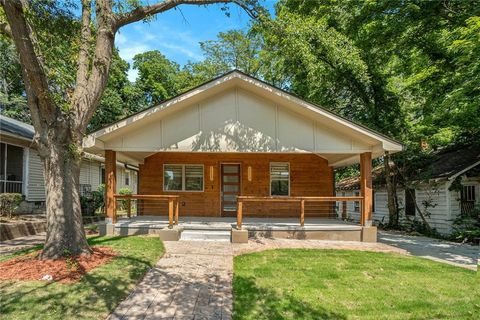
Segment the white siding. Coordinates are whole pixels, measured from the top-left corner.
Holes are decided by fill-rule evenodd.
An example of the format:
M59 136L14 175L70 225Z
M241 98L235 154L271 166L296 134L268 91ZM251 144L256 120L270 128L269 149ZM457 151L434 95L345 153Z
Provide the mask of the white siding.
M432 228L435 228L439 233L446 234L450 233L452 222L450 216L450 208L448 199L446 198L451 196L446 183L442 183L436 186L430 185L423 185L416 188L416 202L422 210L427 212L429 216L426 218ZM425 209L425 203L429 202L429 206Z
M128 188L132 191L133 195L137 193L137 172L133 170L128 170L123 167L119 166L117 166L116 177L117 181L116 186L117 193L122 188ZM130 175L130 184L128 185L125 184L125 176L128 171Z
M101 163L97 161L89 159L83 159L81 164L80 171L80 176L79 180L80 184L86 184L91 186L91 191L96 191L100 183L100 171Z
M28 167L27 192L27 201L45 201L45 185L43 173L43 163L40 158L36 150L30 148L29 152L28 163Z

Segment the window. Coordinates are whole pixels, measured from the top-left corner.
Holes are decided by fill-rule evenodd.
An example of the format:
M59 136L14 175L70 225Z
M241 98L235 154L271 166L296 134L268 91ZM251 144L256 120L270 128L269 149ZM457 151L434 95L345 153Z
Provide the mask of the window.
M360 212L360 203L359 201L355 201L354 204L354 212ZM354 196L360 196L360 192L359 191L355 191L354 194Z
M406 190L405 199L405 215L410 216L415 216L416 210L416 206L415 204L416 200L415 189L408 189Z
M203 191L204 171L203 165L164 165L164 191Z
M23 189L23 148L16 146L3 143L0 143L0 193L22 193Z
M270 178L271 192L271 196L288 196L290 192L289 191L290 178L289 163L270 163Z
M130 173L129 171L125 171L125 183L123 183L127 186L131 185L130 184Z
M473 211L475 206L475 186L473 185L464 185L463 187L462 185L461 198L461 213L463 214L467 214Z

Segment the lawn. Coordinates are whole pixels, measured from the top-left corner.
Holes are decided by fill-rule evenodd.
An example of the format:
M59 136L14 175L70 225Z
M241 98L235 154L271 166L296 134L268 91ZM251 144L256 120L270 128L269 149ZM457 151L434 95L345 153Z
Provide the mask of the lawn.
M41 281L12 281L0 282L0 314L2 319L104 319L134 287L139 278L160 258L164 251L163 243L156 237L131 236L133 237L94 237L89 239L90 245L109 246L118 252L118 256L108 263L92 270L77 283L71 284L50 283Z
M234 319L420 319L480 319L480 276L475 272L419 258L393 254L332 250L298 250L286 249L268 251L237 256L234 261Z

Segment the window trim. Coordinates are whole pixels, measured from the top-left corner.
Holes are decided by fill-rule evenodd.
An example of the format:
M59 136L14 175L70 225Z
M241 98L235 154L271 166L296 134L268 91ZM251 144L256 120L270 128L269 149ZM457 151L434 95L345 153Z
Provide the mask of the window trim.
M291 195L291 173L290 162L270 162L269 165L269 195L272 197L290 197ZM289 172L288 179L288 195L272 195L272 178L271 169L272 165L287 165L288 167L288 174Z
M205 188L205 168L204 164L184 163L164 163L163 165L162 176L162 186L163 192L170 193L174 193L178 192L187 193L191 192L196 193L204 192ZM181 166L182 168L182 190L165 190L165 178L164 180L165 172L165 166ZM202 189L200 190L186 190L186 174L185 176L186 169L185 171L186 166L201 166L202 168Z

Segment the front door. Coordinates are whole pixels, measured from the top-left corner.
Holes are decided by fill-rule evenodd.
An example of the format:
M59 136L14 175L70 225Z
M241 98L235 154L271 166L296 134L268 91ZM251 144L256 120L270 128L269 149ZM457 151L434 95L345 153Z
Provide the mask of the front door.
M237 204L237 196L240 195L240 164L221 164L221 194L222 212L222 216L236 216Z

